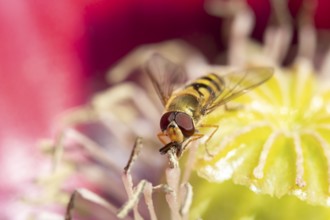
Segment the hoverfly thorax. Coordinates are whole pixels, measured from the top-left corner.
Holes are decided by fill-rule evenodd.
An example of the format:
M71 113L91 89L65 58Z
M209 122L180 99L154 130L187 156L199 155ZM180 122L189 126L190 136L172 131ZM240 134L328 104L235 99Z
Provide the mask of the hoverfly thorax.
M173 142L181 143L194 134L195 130L194 124L191 116L183 112L178 112L172 111L174 112L166 112L161 118L160 123L160 127L162 131L162 132L166 132L167 135L171 140Z

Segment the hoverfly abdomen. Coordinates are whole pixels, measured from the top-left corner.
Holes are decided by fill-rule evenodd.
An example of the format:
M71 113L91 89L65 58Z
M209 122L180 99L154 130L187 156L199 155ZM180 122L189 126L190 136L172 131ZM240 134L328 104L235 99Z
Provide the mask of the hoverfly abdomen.
M192 83L187 86L186 89L187 89L191 88L197 92L198 96L202 98L205 102L209 102L219 96L219 95L223 90L225 83L223 79L219 76L215 74L209 74L207 75L199 78Z
M218 92L219 92L223 91L225 84L225 82L222 77L217 75L213 73L212 73L205 76L201 77L201 79L204 79L208 81L213 84L216 88Z
M201 83L196 82L189 85L189 86L193 87L193 89L197 91L199 95L204 97L204 92L203 94L202 90L205 89L209 92L207 93L212 95L213 93L213 92L212 88L208 85Z

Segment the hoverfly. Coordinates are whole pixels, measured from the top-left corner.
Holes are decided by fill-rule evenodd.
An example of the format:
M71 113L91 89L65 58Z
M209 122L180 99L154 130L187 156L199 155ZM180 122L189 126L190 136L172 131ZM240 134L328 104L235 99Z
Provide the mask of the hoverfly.
M262 84L272 77L273 73L273 68L263 67L252 68L242 71L232 72L222 76L215 73L210 73L195 80L180 89L174 91L174 87L185 84L186 78L186 74L182 67L174 63L158 54L154 54L146 63L146 71L165 109L160 121L161 132L158 133L158 139L165 145L159 150L161 154L166 154L170 149L174 149L178 158L191 142L204 136L204 134L199 133L196 128L205 127L215 128L209 136L205 143L206 144L218 129L218 125L207 125L199 124L201 118L209 114L220 106L226 106L227 102L240 96L250 90ZM170 139L169 143L163 138Z

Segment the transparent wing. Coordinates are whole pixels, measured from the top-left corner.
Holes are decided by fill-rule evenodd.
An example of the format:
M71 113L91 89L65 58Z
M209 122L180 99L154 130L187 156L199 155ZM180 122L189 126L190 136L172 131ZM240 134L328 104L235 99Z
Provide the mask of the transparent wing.
M186 73L181 66L178 65L165 58L159 54L154 54L146 63L145 68L146 72L151 80L152 83L157 93L161 100L163 105L165 106L172 93L174 89L183 84L187 79Z
M272 77L273 73L273 68L265 67L258 67L254 68L247 69L243 71L233 72L220 77L224 80L224 87L223 92L210 103L207 107L205 113L209 113L218 107L237 97L262 84Z

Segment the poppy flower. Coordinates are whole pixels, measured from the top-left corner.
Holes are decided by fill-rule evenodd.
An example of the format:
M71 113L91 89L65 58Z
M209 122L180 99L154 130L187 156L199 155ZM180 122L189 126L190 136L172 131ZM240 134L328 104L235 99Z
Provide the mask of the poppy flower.
M2 72L5 84L0 89L2 103L0 111L2 116L1 143L1 175L3 180L1 184L1 197L4 220L16 215L13 211L17 206L17 197L23 193L31 193L29 181L37 173L41 172L45 164L35 145L36 138L42 136L52 136L58 114L68 107L82 102L89 91L100 90L106 86L102 81L103 74L112 64L137 45L165 40L171 38L181 38L196 46L208 59L215 60L215 56L225 47L218 32L220 25L224 25L218 18L209 16L204 10L202 1L167 2L146 2L142 1L134 3L124 1L119 3L101 1L90 3L57 2L53 3L14 2L2 5L1 22L0 27L3 31L0 40L3 49L0 51ZM140 118L135 117L139 112L120 114L119 121L108 119L112 135L130 134L127 124L134 123L138 124L135 131L125 140L113 138L108 142L115 146L130 146L133 141L133 136L141 132L145 139L154 142L150 135L155 126L148 125L147 121L157 122L157 108L150 107L148 115ZM267 22L268 12L270 5L253 1L248 1L257 16L254 36L260 39ZM315 28L329 28L328 13L324 12L328 3L324 1L319 1L315 11ZM105 141L102 131L107 126L101 126L81 128L89 134L98 135ZM119 154L116 167L123 167L128 150ZM291 13L295 14L302 3L298 1L289 1ZM154 180L159 177L150 173L149 177L138 172L139 178ZM156 170L164 164L152 160L148 160ZM90 186L102 195L107 195L106 189ZM124 196L119 193L117 199L116 204L123 204ZM110 96L113 101L122 91L114 96ZM25 97L33 97L33 103ZM41 167L41 171L36 171L34 167ZM21 172L19 167L25 167L25 171ZM117 108L117 113L126 109ZM80 157L79 162L87 162ZM86 81L93 77L92 83ZM145 171L147 166L141 165ZM116 152L112 147L111 153ZM78 136L73 132L73 137Z

